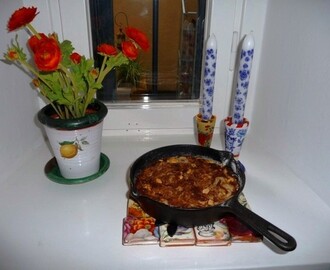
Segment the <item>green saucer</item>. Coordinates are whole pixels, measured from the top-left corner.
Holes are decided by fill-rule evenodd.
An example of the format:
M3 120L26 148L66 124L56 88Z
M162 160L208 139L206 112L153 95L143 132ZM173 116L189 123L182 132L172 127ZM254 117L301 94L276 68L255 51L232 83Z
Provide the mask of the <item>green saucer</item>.
M54 182L62 184L72 185L73 184L79 184L91 181L99 177L105 173L108 169L110 165L110 161L108 157L103 153L101 153L100 162L100 167L99 171L92 175L85 177L72 179L64 178L61 174L56 160L55 157L48 161L45 167L45 173L48 178Z

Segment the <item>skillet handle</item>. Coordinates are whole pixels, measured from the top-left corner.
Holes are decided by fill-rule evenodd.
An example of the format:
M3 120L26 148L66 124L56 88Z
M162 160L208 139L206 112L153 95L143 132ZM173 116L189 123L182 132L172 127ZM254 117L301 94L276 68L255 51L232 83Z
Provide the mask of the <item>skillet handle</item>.
M295 239L290 235L274 225L253 212L244 206L240 204L237 200L233 200L230 205L231 211L238 218L245 224L253 230L265 237L274 244L281 249L285 251L292 251L296 248L297 244Z

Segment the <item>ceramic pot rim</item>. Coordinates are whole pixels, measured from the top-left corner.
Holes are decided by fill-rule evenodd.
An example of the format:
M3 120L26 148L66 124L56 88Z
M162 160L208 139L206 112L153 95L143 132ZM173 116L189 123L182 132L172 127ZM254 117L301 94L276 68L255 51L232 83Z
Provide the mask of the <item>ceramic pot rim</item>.
M95 112L79 118L73 119L56 119L50 116L56 114L52 106L49 104L44 107L39 111L37 116L39 121L43 124L49 127L60 129L72 130L84 128L97 124L103 120L107 114L108 110L105 104L97 100L96 99L93 103L88 106L89 109L95 110Z

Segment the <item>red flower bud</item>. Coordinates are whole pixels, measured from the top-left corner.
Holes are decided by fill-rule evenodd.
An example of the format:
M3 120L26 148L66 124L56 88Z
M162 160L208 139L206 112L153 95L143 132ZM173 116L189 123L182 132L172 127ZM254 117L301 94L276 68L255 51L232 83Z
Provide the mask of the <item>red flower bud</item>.
M78 64L81 62L81 55L75 52L70 55L70 59L71 59L73 63Z
M91 76L95 79L99 76L99 71L96 69L92 69L90 72Z
M36 78L32 80L32 83L37 89L40 85L40 83L39 79Z
M14 49L9 49L7 53L6 58L12 61L14 61L18 59L19 57L18 52Z

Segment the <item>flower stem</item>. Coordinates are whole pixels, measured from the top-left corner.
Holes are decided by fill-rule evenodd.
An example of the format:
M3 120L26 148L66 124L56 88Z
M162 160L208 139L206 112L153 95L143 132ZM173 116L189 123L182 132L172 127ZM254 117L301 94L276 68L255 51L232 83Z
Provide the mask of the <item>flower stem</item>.
M38 39L41 39L41 36L40 35L33 26L32 26L29 22L26 26L33 35L37 36Z
M62 111L59 109L58 110L57 106L52 102L50 103L53 108L58 116L62 119L65 119L65 116L64 116Z
M101 67L99 71L99 76L97 80L97 83L99 83L103 81L104 77L104 76L108 73L104 74L103 73L106 67L106 62L108 58L108 56L104 56L103 61Z
M79 91L78 87L71 73L61 64L60 63L59 68L64 73L63 80L66 85L68 89L72 88L73 96L75 103L74 101L73 107L70 111L74 117L78 117L84 114L84 112L80 110ZM83 100L84 103L87 101Z
M44 80L42 75L38 72L27 62L23 60L19 59L16 60L23 65L25 67L33 74L39 79L50 89L53 88L46 82L48 81Z

